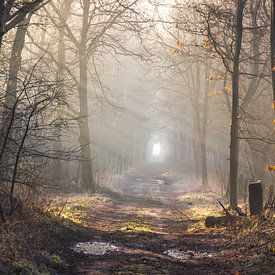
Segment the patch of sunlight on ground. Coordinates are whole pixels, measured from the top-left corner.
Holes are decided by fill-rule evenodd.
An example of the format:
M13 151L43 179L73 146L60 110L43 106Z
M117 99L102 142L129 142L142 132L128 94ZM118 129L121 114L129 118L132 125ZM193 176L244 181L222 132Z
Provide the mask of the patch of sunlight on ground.
M128 222L123 224L123 226L120 230L123 232L134 233L154 233L154 230L146 224L144 224L138 221L128 221Z
M221 208L217 205L210 205L206 206L195 206L191 208L186 211L187 216L193 219L203 219L207 217L208 216L218 216L222 215L223 212Z
M84 221L84 216L85 218L87 212L88 206L91 200L91 197L87 195L87 196L83 195L85 196L73 196L67 199L63 199L63 201L58 200L58 199L47 210L57 216L64 217L62 218L67 219L77 224L80 224L86 226L85 222Z

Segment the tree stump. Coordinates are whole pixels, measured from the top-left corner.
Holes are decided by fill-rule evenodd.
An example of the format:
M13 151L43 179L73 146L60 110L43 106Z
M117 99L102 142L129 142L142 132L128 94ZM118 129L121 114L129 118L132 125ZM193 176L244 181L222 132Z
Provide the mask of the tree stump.
M254 182L250 184L249 185L249 203L250 215L260 215L262 212L263 205L263 201L262 186L261 181L257 181L259 182Z

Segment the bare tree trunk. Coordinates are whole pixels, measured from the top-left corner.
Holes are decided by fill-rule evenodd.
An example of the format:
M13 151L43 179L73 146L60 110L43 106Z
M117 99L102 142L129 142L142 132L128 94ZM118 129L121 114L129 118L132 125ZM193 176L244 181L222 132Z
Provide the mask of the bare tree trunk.
M230 205L233 209L237 207L237 185L238 173L239 151L239 142L238 138L239 126L239 68L241 48L242 43L243 29L243 20L244 0L237 0L236 13L235 43L235 48L233 69L232 82L232 106L231 129L231 133L230 156Z
M61 24L58 29L58 57L57 80L62 82L63 78L63 74L65 70L66 66L65 60L66 58L66 52L64 38L65 40L65 34L64 25L66 22L69 15L70 10L72 2L73 1L65 1L61 7L62 10L60 11L62 15L62 19L60 23ZM61 151L62 147L62 142L61 137L62 135L60 126L58 124L59 118L61 117L62 113L62 102L59 102L58 107L57 105L56 116L57 123L55 126L55 134L56 140L54 146L55 153ZM62 172L62 163L60 159L57 159L55 162L54 173L53 177L54 181L56 181L58 185L61 183L62 175L61 170ZM63 90L64 88L62 84Z
M6 105L8 109L13 107L15 100L16 102L17 92L17 88L18 74L20 70L21 66L22 52L24 47L26 32L31 18L30 14L26 20L25 20L21 26L18 26L13 44L10 61L10 65L9 72L7 87L6 91L5 98Z
M192 101L193 111L193 143L192 141L193 146L193 150L195 165L195 173L198 180L199 182L199 179L202 173L201 158L202 160L201 149L201 144L202 136L201 127L201 122L199 98L200 92L200 65L199 60L196 64L196 76L194 84L194 93Z
M275 0L271 0L271 61L272 79L273 99L273 102L275 102Z
M202 185L208 185L208 178L207 161L206 142L207 131L208 117L208 97L209 83L207 79L209 75L209 68L207 63L205 66L205 77L206 81L205 86L205 93L203 105L203 115L201 125L201 162L202 168L201 166L202 178Z
M92 165L90 143L90 138L88 118L88 99L87 92L88 88L87 71L87 66L85 58L86 57L80 56L80 81L78 89L79 96L80 110L80 117L78 122L80 134L79 135L79 141L82 148L81 153L80 167L81 177L81 184L84 190L88 191L93 193L95 190L92 169Z
M12 48L10 62L8 79L6 91L5 96L5 109L3 110L2 121L2 125L3 140L1 140L1 147L0 160L1 164L9 165L10 154L7 149L9 145L9 139L12 135L12 125L13 125L16 112L16 105L18 104L17 93L17 88L18 74L20 70L21 66L22 52L24 47L25 39L26 34L29 21L30 21L31 16L30 14L25 21L23 25L18 27L16 32L15 37Z
M79 49L79 83L78 87L79 99L80 117L78 122L79 126L80 135L79 136L79 141L82 148L81 155L80 167L81 177L81 184L84 190L93 193L95 189L93 177L92 165L90 143L90 138L88 118L89 115L88 110L88 79L87 75L88 71L87 65L88 61L87 56L87 36L89 25L89 16L90 2L86 0L83 3L83 15L81 33L81 41Z
M201 174L201 150L200 146L201 138L201 133L200 120L199 113L198 100L195 99L196 102L195 103L193 109L193 138L192 143L195 166L195 172L196 178L199 182L199 178Z
M3 120L4 126L4 135L10 137L13 135L10 126L8 130L5 126L12 125L12 121L14 116L16 112L15 108L14 108L17 103L17 93L18 75L21 67L22 53L24 46L27 29L31 18L31 14L24 20L22 26L18 26L13 44L10 61L9 73L7 87L5 95L6 108L3 115L4 121ZM25 135L21 142L20 148L16 155L14 167L13 166L12 182L10 190L10 205L13 209L13 196L17 171L21 149L25 141ZM7 155L4 161L9 162L10 155Z
M5 9L4 0L0 0L0 52L1 50L2 42L4 34L5 34L5 18L4 20L5 14Z

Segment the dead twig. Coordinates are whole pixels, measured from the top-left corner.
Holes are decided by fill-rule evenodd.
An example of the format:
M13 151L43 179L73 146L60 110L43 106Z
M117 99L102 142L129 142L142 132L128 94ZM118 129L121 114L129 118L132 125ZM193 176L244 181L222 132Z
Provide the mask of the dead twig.
M193 220L191 218L178 209L176 208L173 209L180 214L185 217L189 220Z
M239 207L236 207L235 209L239 216L246 216L247 214L243 212L242 211Z
M67 198L64 204L63 204L58 214L59 217L62 213L68 201L68 200Z
M227 216L231 216L231 214L229 212L222 203L222 202L216 199L221 206L225 212Z

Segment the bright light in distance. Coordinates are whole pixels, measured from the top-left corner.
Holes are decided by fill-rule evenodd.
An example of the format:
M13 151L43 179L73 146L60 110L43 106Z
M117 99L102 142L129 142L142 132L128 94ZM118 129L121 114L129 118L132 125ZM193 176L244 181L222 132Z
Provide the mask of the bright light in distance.
M161 150L161 148L160 143L157 143L153 145L153 149L152 154L155 158L156 157L160 156Z

